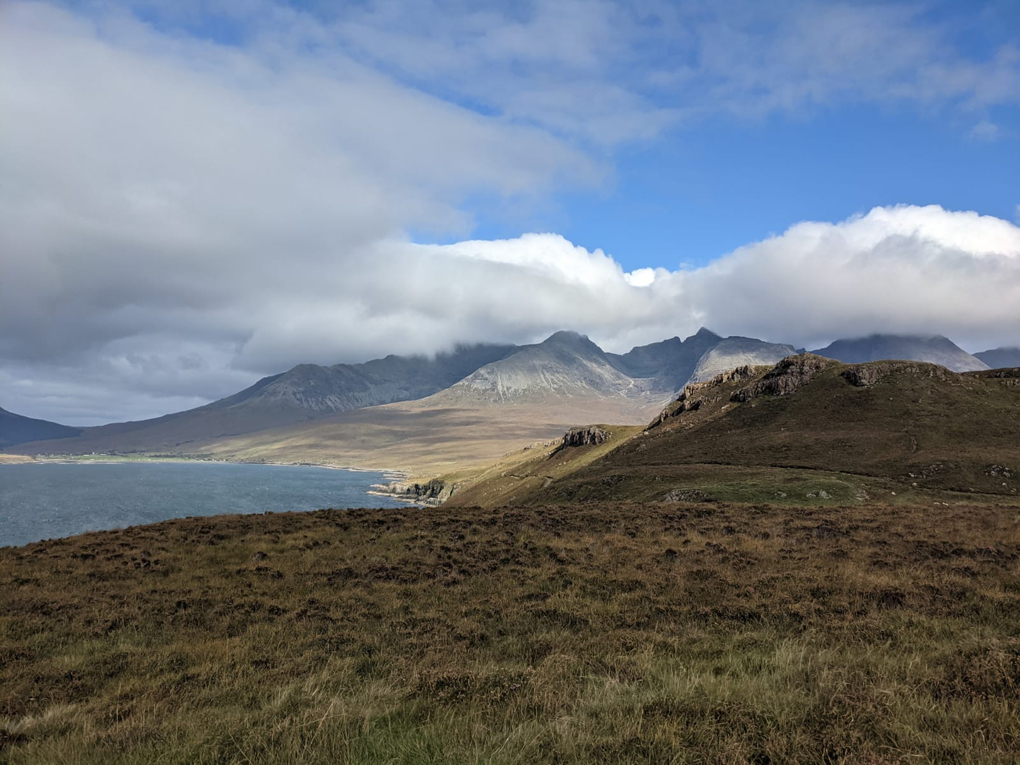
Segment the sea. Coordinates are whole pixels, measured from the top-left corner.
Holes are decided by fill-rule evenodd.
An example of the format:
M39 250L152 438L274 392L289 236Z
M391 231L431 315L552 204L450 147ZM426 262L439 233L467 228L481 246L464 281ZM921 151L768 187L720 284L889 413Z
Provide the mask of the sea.
M207 462L48 462L0 465L0 547L21 545L40 540L71 536L88 531L115 529L181 517L313 510L321 508L390 507L407 506L394 498L369 494L373 485L389 482L394 476L381 472L341 470L317 467Z

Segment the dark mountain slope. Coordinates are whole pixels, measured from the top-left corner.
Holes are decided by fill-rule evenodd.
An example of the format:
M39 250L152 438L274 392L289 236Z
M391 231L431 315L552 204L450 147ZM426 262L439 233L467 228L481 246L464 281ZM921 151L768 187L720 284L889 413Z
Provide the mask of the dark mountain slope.
M264 378L245 390L231 396L198 408L145 421L121 423L87 429L77 438L56 443L33 444L28 453L75 453L89 451L115 452L164 451L186 452L191 444L300 423L359 408L424 397L448 387L480 367L505 357L517 348L509 345L475 345L458 347L454 352L429 358L391 356L361 364L332 366L300 365L285 373Z
M67 426L44 420L31 418L16 414L0 408L0 449L28 442L75 437L81 433L81 429Z
M1020 347L1004 347L975 353L974 356L986 364L992 369L1020 367Z
M824 348L812 352L818 355L848 363L860 363L884 360L906 360L927 362L941 365L955 372L975 371L990 368L985 362L964 351L944 336L908 336L877 334L868 337L838 340Z

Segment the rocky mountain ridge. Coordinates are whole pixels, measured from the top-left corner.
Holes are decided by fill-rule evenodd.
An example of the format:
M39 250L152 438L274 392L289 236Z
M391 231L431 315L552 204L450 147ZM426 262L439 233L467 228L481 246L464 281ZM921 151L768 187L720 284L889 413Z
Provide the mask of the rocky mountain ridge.
M559 409L561 415L582 410L589 404L616 422L637 424L650 408L658 411L689 383L701 382L738 367L770 365L796 353L794 346L737 336L724 338L704 328L683 340L677 337L635 348L624 354L607 353L586 337L575 332L559 331L542 342L525 346L499 345L462 346L433 358L390 356L361 364L299 365L284 373L266 377L241 392L202 407L146 421L111 424L82 431L46 430L26 449L26 453L141 452L196 453L215 441L257 433L292 438L294 431L340 414L400 402L421 403L415 411L470 408L508 408L505 417L522 416L521 407L542 406L547 415ZM989 368L983 359L968 354L945 337L877 335L837 341L814 353L853 364L887 357L941 364L955 371ZM1010 348L982 353L992 362L1012 359Z

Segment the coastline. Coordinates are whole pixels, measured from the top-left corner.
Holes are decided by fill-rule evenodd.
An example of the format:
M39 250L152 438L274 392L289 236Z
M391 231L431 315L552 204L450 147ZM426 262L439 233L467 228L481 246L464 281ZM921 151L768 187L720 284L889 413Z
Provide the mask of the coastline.
M406 488L418 485L408 472L392 469L378 469L339 465L334 463L292 462L217 459L211 458L179 456L117 455L104 455L98 454L49 456L9 455L0 453L0 465L51 464L100 465L106 464L157 463L183 464L188 463L211 464L260 465L284 467L308 467L358 473L373 473L381 475L388 483L371 484L366 495L384 497L414 506L431 504ZM424 486L429 481L421 481Z
M352 472L381 473L384 477L396 481L411 480L410 475L402 470L383 468L382 469L343 465L332 463L267 461L251 460L236 460L186 456L112 455L58 455L49 456L9 455L0 453L0 464L102 464L125 463L199 463L278 466L287 467L311 467Z

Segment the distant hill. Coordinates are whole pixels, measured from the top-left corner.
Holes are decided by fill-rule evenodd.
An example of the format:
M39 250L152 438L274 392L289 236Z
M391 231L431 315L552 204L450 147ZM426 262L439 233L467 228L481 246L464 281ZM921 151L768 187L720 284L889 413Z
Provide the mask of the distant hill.
M688 382L699 382L710 379L716 375L739 366L773 364L781 359L796 353L795 347L788 344L775 344L751 338L733 336L720 341L700 358Z
M988 364L963 350L945 336L913 336L874 334L867 337L837 340L830 345L811 352L818 355L848 363L859 363L883 360L909 360L938 364L956 372L962 372L989 369Z
M432 358L390 356L360 364L340 364L328 367L306 364L297 366L287 372L264 378L241 392L198 408L143 421L114 424L85 429L78 438L58 444L32 444L34 453L46 453L52 448L68 453L92 451L186 453L199 443L320 419L336 413L393 402L422 398L448 387L483 366L506 356L517 349L511 345L474 345L457 347L452 353L439 354Z
M941 366L916 362L877 362L849 365L814 355L800 355L768 367L743 367L689 387L641 434L609 427L607 439L572 448L549 447L504 458L504 464L465 482L449 501L453 504L533 504L611 500L662 501L756 501L860 503L877 494L889 500L941 501L943 491L1016 497L1020 488L1020 373L1013 370L954 374Z
M81 433L81 429L71 427L44 420L31 418L16 414L0 408L0 449L28 442L67 438L76 436Z
M1020 367L1020 348L1016 347L1004 347L975 353L974 356L992 368L994 369L1005 368L1013 368Z

